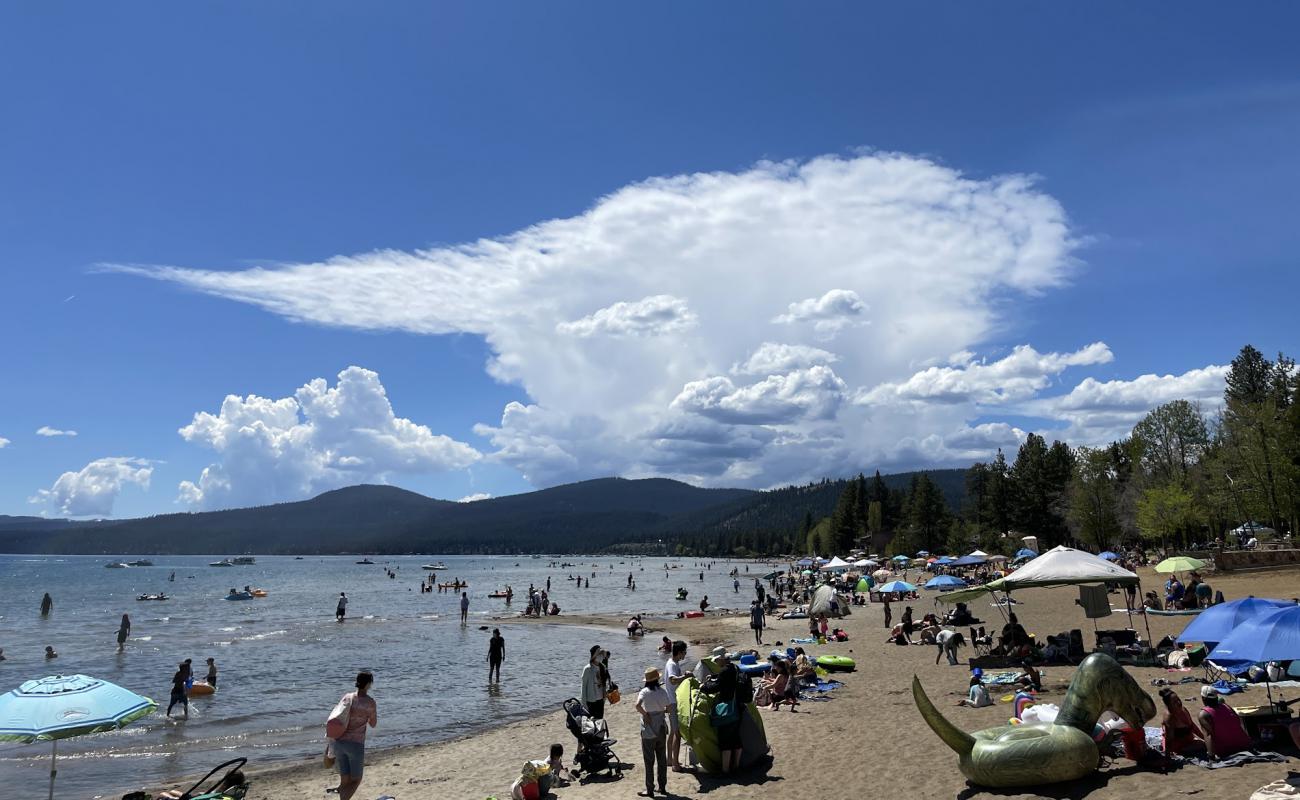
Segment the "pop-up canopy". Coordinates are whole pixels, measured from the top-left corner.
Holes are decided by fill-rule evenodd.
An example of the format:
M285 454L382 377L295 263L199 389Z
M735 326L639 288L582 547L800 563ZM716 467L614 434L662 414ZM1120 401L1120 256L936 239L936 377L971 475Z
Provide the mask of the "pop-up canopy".
M1009 592L1019 589L1075 585L1104 582L1123 586L1136 585L1140 582L1137 575L1093 554L1063 546L1059 546L1029 562L1008 576L983 585L941 595L938 599L947 603L966 602L983 594L998 591Z

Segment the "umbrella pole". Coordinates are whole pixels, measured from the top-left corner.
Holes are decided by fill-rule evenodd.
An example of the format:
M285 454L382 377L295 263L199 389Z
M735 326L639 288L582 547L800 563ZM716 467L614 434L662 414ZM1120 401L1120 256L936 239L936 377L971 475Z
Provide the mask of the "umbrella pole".
M48 796L49 800L53 800L54 796L54 786L57 773L56 765L57 749L57 739L52 741L52 748L50 774L49 792Z

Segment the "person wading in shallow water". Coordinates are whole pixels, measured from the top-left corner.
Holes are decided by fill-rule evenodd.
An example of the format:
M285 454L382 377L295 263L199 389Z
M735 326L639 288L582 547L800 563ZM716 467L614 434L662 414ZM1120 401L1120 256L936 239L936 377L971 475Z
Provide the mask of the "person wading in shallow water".
M505 641L498 628L494 628L492 636L490 640L487 659L489 664L489 683L494 682L493 678L495 674L495 682L500 683L500 668L505 656Z
M340 622L344 621L348 602L348 598L344 592L340 592L340 596L336 608L336 620Z

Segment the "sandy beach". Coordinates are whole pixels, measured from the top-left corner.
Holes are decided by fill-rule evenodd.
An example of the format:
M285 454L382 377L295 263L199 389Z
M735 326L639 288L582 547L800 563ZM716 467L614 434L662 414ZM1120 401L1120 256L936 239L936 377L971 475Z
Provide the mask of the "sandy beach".
M1295 762L1209 770L1188 766L1167 775L1141 769L1121 758L1086 782L1044 788L1043 792L991 792L969 785L956 768L956 758L923 723L908 690L913 673L919 676L932 699L953 722L969 731L1003 724L1011 714L1009 702L978 710L953 706L967 685L966 649L960 666L934 665L935 648L886 646L881 607L859 607L840 625L851 635L848 642L809 649L813 652L852 655L859 667L826 702L803 702L798 713L762 711L774 760L770 769L732 781L706 775L669 773L669 791L678 797L749 798L768 788L796 797L821 797L886 785L896 797L1005 797L1176 798L1194 795L1217 798L1246 798L1261 785L1287 777ZM544 758L550 742L561 742L570 756L575 742L565 729L558 696L553 713L438 743L369 753L365 779L358 797L431 798L507 798L509 785L527 759ZM606 710L621 760L636 766L619 781L575 785L555 791L560 798L631 799L643 788L636 714L628 700ZM1093 627L1075 604L1075 589L1029 590L1018 595L1020 620L1038 636L1072 628L1082 628L1090 645ZM255 772L250 797L259 800L317 800L337 779L317 761ZM721 616L694 620L647 620L654 637L666 634L691 641L690 664L719 641L734 649L750 645L753 636L740 616ZM1290 597L1300 589L1300 572L1274 571L1209 577L1230 600L1248 595ZM1059 703L1074 671L1068 667L1046 667L1044 700ZM805 634L805 620L773 621L763 640L769 645ZM1134 676L1155 697L1154 678L1176 679L1201 672L1174 673L1161 669L1132 669ZM1156 638L1182 630L1187 617L1151 617L1151 634ZM507 660L502 687L527 679L527 663ZM611 624L610 636L622 635L622 621L589 615L564 620L576 624ZM650 664L625 664L614 670L632 696L632 676ZM999 613L985 601L971 607L988 625L1001 626ZM1264 699L1262 688L1232 696L1233 706L1255 705ZM928 594L912 604L918 618L934 604ZM1178 691L1193 708L1198 686L1187 684ZM1101 627L1124 628L1128 619L1118 612ZM1157 586L1161 578L1144 569L1144 586ZM575 693L583 653L574 654ZM381 717L384 704L401 700L377 694ZM1134 627L1146 634L1142 621L1135 616ZM457 691L450 683L435 691Z

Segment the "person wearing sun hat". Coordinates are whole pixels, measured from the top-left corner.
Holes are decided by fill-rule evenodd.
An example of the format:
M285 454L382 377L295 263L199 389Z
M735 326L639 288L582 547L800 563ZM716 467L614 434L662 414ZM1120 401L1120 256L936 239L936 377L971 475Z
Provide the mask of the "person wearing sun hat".
M640 795L647 797L654 797L656 777L659 793L666 795L667 771L668 767L666 747L668 734L667 712L673 704L668 691L662 686L660 672L656 667L647 667L644 673L644 686L639 692L634 706L641 718L640 729L646 788Z

